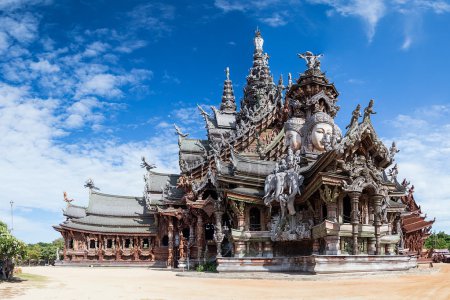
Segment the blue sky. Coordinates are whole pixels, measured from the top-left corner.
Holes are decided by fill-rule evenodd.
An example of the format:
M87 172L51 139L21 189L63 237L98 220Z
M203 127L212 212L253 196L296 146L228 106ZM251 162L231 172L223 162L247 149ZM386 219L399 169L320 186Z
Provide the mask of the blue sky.
M378 134L388 143L395 139L401 151L398 155L400 178L407 177L415 186L415 196L429 217L436 217L435 230L450 230L450 97L448 91L450 60L450 2L442 0L359 0L343 1L339 0L179 1L138 1L0 0L0 208L0 218L10 224L10 200L14 201L14 233L27 242L50 241L59 236L50 226L62 222L63 190L78 204L87 204L88 191L83 188L84 181L91 177L103 192L140 196L143 189L143 172L139 165L141 155L155 163L160 171L177 172L177 140L171 125L175 122L193 137L204 137L204 126L195 106L200 103L205 109L220 103L225 68L229 66L237 99L241 98L246 76L252 60L254 30L259 27L265 40L264 49L270 56L270 68L276 80L282 74L286 83L288 71L296 78L306 68L296 54L307 50L323 53L322 68L340 92L340 109L336 121L344 129L356 104L365 105L373 97L377 114L373 118Z

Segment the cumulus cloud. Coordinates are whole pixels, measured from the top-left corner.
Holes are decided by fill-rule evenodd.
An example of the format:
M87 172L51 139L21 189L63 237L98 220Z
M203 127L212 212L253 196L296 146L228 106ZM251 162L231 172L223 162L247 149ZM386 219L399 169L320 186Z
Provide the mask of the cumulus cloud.
M390 121L392 128L392 134L388 137L389 141L395 140L400 151L396 157L399 168L399 179L407 178L415 187L415 198L422 207L423 211L427 213L430 218L436 217L435 229L449 231L450 229L450 211L441 208L450 206L450 175L448 171L450 168L450 162L448 158L450 155L450 105L434 105L427 107L421 108L407 115L403 114Z

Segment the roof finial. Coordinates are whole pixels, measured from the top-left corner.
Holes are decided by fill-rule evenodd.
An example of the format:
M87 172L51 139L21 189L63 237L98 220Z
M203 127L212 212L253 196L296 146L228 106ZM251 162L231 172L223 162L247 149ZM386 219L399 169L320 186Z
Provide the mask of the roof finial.
M226 79L224 82L222 99L222 103L220 107L220 110L228 112L235 112L236 110L235 98L232 83L230 79L229 68L230 67L226 67L225 71L226 75Z
M288 87L289 89L292 85L292 76L290 72L288 74Z
M255 36L254 40L255 50L257 52L261 52L262 54L264 41L261 35L261 33L257 27L256 33L255 31Z
M86 188L86 187L90 189L91 190L101 190L97 187L96 187L92 178L89 178L85 183L84 187Z
M225 71L226 73L226 80L230 80L229 66L228 68L227 66Z

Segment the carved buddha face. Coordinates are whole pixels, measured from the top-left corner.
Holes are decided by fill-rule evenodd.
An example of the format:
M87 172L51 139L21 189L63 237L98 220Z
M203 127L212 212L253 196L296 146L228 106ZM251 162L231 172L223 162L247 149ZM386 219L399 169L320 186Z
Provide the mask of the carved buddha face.
M299 133L293 130L287 130L286 133L286 145L295 151L300 149L301 145L301 137Z
M321 151L325 151L325 148L322 141L323 141L324 136L327 134L332 137L333 131L333 126L327 123L317 123L313 128L311 132L311 141L315 150Z

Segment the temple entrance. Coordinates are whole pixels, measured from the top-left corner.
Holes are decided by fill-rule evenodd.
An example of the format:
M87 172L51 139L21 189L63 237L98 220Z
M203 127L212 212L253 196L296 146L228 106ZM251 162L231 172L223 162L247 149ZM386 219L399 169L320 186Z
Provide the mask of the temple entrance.
M351 221L351 201L349 196L348 195L343 198L343 223L350 223Z
M302 240L304 241L299 241L275 242L273 246L274 252L274 256L307 256L312 254L312 241L310 240Z
M261 229L261 217L260 210L256 207L252 207L249 213L250 225L249 227L250 231L260 231Z
M211 240L215 239L214 238L214 228L215 228L213 224L210 223L205 225L205 239L206 241Z

